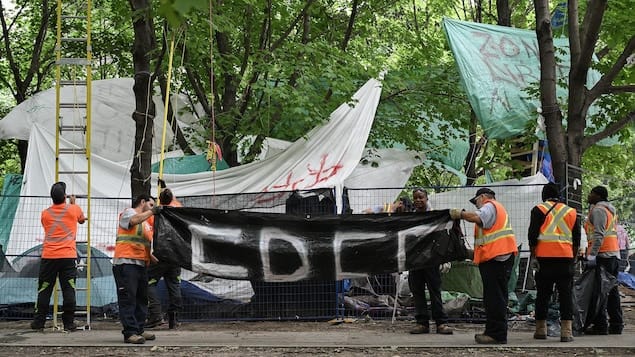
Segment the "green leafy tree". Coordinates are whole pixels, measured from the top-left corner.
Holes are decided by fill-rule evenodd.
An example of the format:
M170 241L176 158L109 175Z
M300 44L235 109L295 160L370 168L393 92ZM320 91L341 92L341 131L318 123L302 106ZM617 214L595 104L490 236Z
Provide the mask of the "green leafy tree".
M42 87L50 84L51 78L47 74L54 62L54 55L53 50L54 42L47 40L47 32L54 15L54 2L43 0L38 2L21 1L16 3L16 8L11 11L5 9L5 2L0 0L0 24L2 28L2 50L0 50L0 58L4 59L0 64L0 83L11 92L16 104L20 104L30 96L40 91ZM18 139L17 146L21 162L21 172L24 171L28 146L28 141Z
M599 141L617 133L635 120L635 115L633 95L635 78L631 69L626 67L627 61L635 49L635 36L629 31L622 31L626 28L632 28L634 23L629 11L634 5L633 1L611 2L609 7L608 0L592 0L587 2L585 7L578 4L578 0L568 0L568 29L571 64L567 86L569 95L566 105L558 102L556 95L556 63L548 0L535 0L536 23L541 65L540 95L556 180L565 184L567 176L567 164L578 167L582 165L583 154ZM603 110L592 118L597 127L604 126L602 130L593 133L587 125L587 117L591 105L599 105ZM600 80L591 88L586 87L587 74L595 65L603 74ZM594 56L599 49L605 52L596 66L593 60ZM582 196L579 186L575 195Z

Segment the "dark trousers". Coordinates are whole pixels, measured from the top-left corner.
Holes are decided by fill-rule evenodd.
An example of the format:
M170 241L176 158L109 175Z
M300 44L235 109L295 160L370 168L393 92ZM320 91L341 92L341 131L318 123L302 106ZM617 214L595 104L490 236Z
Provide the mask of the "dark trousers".
M158 292L157 284L162 277L165 283L168 294L168 313L174 313L180 311L182 307L182 300L180 284L180 276L181 270L180 266L159 262L151 265L148 269L148 321L156 321L162 319L161 302Z
M144 331L144 325L148 310L147 303L148 305L148 285L147 270L145 266L130 264L123 264L119 265L113 265L113 273L117 289L119 312L121 324L122 322L124 339L132 335L141 335Z
M619 291L617 286L609 291L605 306L597 316L593 323L597 327L603 328L607 326L607 312L608 314L608 324L609 328L622 330L623 325L623 321ZM618 276L619 263L619 259L616 257L605 258L601 257L596 257L597 265L605 268L606 272L616 277ZM597 273L601 270L596 269Z
M508 285L515 258L512 254L507 260L503 261L490 260L479 264L479 270L481 275L483 286L483 298L486 315L486 325L484 334L498 341L507 341L507 317L508 295Z
M535 277L537 293L535 312L536 320L546 320L548 315L548 309L555 284L558 294L561 320L573 320L573 303L572 296L573 286L574 264L573 258L568 261L562 260L554 261L550 259L546 259L538 258L540 268Z
M426 296L426 285L429 292L431 302L432 318L438 326L447 322L447 316L443 309L443 305L441 297L441 276L438 267L432 267L413 271L409 271L408 280L409 287L414 298L415 312L415 318L417 323L427 326L429 325L430 316Z
M46 259L42 258L40 263L38 285L38 295L35 308L34 319L35 324L43 327L49 310L49 306L52 293L56 279L59 279L63 299L62 312L63 310L62 319L64 326L69 326L73 323L76 307L75 282L77 277L76 258L50 259Z

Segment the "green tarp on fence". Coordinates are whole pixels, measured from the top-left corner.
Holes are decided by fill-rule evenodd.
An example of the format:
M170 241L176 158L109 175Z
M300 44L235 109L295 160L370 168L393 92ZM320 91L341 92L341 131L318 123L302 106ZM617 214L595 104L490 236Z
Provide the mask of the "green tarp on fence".
M211 171L211 165L207 160L205 154L199 154L197 155L191 155L173 158L168 158L164 159L163 174L189 174L207 171ZM218 160L216 170L223 170L229 168L228 164L223 160ZM159 172L159 163L154 163L151 167L152 172Z
M0 245L2 245L3 252L6 252L7 244L9 240L15 214L20 198L22 179L22 175L16 174L5 174L2 192L2 196L0 198Z

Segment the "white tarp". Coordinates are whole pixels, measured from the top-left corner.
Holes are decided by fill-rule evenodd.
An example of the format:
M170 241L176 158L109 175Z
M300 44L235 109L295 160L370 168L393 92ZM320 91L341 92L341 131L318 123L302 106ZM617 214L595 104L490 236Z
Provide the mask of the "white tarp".
M93 153L115 162L130 160L133 154L134 138L135 132L132 115L135 109L134 94L132 90L134 80L130 78L118 78L116 79L98 80L92 82L92 92L91 149ZM29 140L32 128L37 125L50 133L55 133L55 110L56 106L55 87L36 94L18 105L0 121L0 139L12 139ZM158 154L161 150L161 137L163 130L163 103L160 97L155 96L156 113L154 123L154 131L153 152ZM176 96L172 96L172 101L175 111L179 113L178 119L181 127L194 126L198 119L189 112L185 110L185 99L175 100ZM85 102L85 87L76 88L65 86L61 87L60 98L61 103ZM82 117L86 114L84 110L61 109L60 114L63 125L82 125ZM71 133L65 133L63 137L79 147L83 147L83 135ZM167 144L172 141L172 136L170 131L166 137Z
M496 200L502 203L508 212L509 218L517 240L518 244L522 244L522 250L529 250L527 235L530 219L530 213L532 208L536 205L542 202L541 197L542 187L549 181L540 173L533 176L517 179L496 182L486 186L493 190L496 194ZM430 202L434 209L463 208L467 210L475 210L476 208L468 200L474 196L479 187L466 187L446 192L430 195ZM461 221L462 229L466 236L468 243L473 247L474 235L474 224L463 220Z
M344 103L332 113L328 122L314 129L304 138L298 140L277 155L257 162L213 173L207 172L183 175L164 175L165 180L177 195L185 196L311 189L315 188L336 187L339 193L345 184L358 185L362 182L368 187L400 187L405 184L414 166L420 161L411 154L384 154L387 165L380 164L375 168L369 165L359 165L361 171L351 176L361 159L381 93L381 83L371 78L354 96L352 104ZM54 132L38 124L43 119L36 119L30 125L29 148L21 196L47 196L54 179L55 160L54 156L55 142ZM91 197L130 198L130 161L121 162L101 156L98 150L93 152L91 164ZM6 251L7 255L18 254L41 242L43 232L39 224L39 212L46 207L41 201L21 200L10 236L19 238L10 240ZM99 212L99 216L91 220L91 235L92 245L110 254L115 234L117 214L131 203L129 199L99 201L99 207L91 207L93 212ZM69 194L76 192L85 192L86 184L84 177L76 175L72 182L67 182ZM61 162L62 170L80 170L81 160ZM132 148L134 141L133 136L128 136L125 142L117 140L117 146ZM93 117L93 121L109 121L108 128L121 124L114 119ZM128 124L121 128L122 132L132 132L134 127L131 119L126 119ZM60 147L72 148L74 144L61 138ZM85 240L86 230L80 227L78 234L78 240ZM127 100L133 101L131 86ZM79 199L78 203L86 209L86 202ZM156 184L156 175L152 174L152 183ZM127 108L123 104L117 108ZM375 183L371 180L382 180Z

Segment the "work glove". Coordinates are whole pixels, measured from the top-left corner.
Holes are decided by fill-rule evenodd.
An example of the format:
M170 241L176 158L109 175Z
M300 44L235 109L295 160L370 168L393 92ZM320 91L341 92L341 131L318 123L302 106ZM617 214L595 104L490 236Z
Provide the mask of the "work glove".
M157 205L152 208L152 213L155 215L159 214L162 210L162 206L158 205Z
M439 271L443 274L448 273L450 271L451 267L451 262L447 262L442 264L439 266Z
M162 189L166 188L166 184L164 180L160 179L158 179L158 185L160 189Z
M535 272L538 272L540 269L540 265L538 260L534 257L532 257L530 263L530 269Z
M461 218L461 212L464 210L456 208L452 208L451 210L450 208L450 215L453 220L460 220Z
M586 259L587 259L585 267L588 268L592 268L596 266L597 266L596 256L592 255L588 255Z

